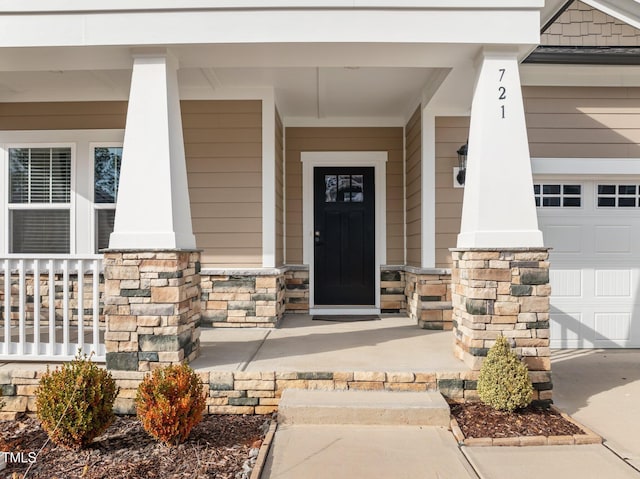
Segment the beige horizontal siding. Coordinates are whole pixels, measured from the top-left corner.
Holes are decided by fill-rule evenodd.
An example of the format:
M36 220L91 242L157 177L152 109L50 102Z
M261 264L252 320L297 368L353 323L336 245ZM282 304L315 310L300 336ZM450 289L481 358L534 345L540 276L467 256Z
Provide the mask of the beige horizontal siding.
M538 87L524 87L523 91L531 157L572 157L609 158L613 157L634 158L640 157L640 88L616 88Z
M422 238L421 234L422 228L422 181L421 158L422 152L421 137L421 113L419 107L411 117L405 128L406 168L406 237L406 261L408 265L420 267L422 263Z
M435 207L436 221L436 267L451 268L451 257L449 249L456 246L458 234L460 230L460 221L464 188L453 188L453 168L458 165L457 151L468 139L469 120L467 117L437 117L436 122L436 203Z
M124 129L125 125L127 106L127 102L49 102L27 103L0 103L0 130L50 130L73 129Z
M262 266L262 152L261 101L228 101L182 101L183 127L193 226L197 246L202 249L202 267L251 267Z
M197 245L201 249L203 266L260 266L262 262L262 205L261 175L262 165L261 101L182 101L181 106L193 227ZM127 102L47 102L43 103L0 103L0 130L110 129L125 129Z
M277 109L275 115L275 156L276 166L275 171L276 176L275 180L276 196L276 266L284 264L284 180L283 176L284 170L284 162L283 139L284 131L281 119Z
M303 151L388 151L387 174L387 263L402 263L404 255L403 226L403 143L402 128L310 128L288 127L285 134L286 140L286 253L287 263L302 263L302 166L300 158Z
M574 1L541 36L541 44L553 46L636 46L640 45L640 30L633 27L613 17L595 9L579 1Z

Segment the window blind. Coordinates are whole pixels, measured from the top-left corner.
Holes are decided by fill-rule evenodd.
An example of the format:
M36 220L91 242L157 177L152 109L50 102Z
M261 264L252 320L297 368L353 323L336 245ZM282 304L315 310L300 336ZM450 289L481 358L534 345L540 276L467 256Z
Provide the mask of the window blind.
M9 205L11 253L49 254L54 253L70 253L70 209L66 208L57 209L43 208L39 205L70 205L71 193L71 148L9 148ZM13 205L22 205L19 209L10 207Z
M70 254L70 210L52 210L20 209L10 211L11 231L11 252L16 253L41 254Z

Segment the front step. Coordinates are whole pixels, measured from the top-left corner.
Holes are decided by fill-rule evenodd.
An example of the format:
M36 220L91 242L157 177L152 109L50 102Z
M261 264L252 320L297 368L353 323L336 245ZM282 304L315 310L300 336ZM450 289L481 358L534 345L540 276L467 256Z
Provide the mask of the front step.
M283 424L335 424L382 425L423 425L448 427L450 422L450 408L442 396L438 391L422 392L362 391L357 390L337 391L329 391L285 389L278 407L278 423Z

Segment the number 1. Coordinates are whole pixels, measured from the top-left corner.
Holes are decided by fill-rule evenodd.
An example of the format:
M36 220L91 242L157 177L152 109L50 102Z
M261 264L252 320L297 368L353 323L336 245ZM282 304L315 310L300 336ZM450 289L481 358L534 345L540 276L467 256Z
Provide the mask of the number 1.
M505 106L503 105L501 105L501 118L504 119L505 119Z

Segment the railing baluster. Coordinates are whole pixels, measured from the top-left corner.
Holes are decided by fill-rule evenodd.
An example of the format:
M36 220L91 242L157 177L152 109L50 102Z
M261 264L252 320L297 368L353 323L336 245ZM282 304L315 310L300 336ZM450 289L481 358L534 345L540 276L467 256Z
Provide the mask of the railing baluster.
M34 287L33 312L34 316L33 323L33 349L32 354L36 356L40 355L40 307L41 303L40 292L40 267L38 258L33 260L33 283Z
M92 293L93 305L93 330L92 334L93 338L93 349L97 355L101 355L102 353L100 346L99 329L100 311L99 307L100 291L99 281L100 269L100 264L99 260L93 260L92 264L93 276L93 289Z
M4 326L0 325L0 339L4 339L0 348L0 361L5 360L41 361L70 360L76 355L78 349L87 354L94 352L94 360L105 361L105 350L100 319L101 304L100 285L102 270L102 258L97 255L76 256L72 255L54 255L50 257L39 255L12 255L0 258L0 283L4 280L4 287L0 286L0 293L4 293L4 299L0 296L0 319L4 319ZM77 300L77 327L72 332L71 325L75 312L70 301L74 296ZM47 315L44 302L47 297L49 302ZM91 314L91 324L84 325L85 317L88 321ZM62 281L62 288L56 283ZM48 320L48 327L43 323Z
M62 262L63 280L63 355L70 355L69 348L69 295L69 260L65 258Z
M56 354L56 343L55 320L55 261L51 258L48 263L49 274L48 275L49 301L49 354L53 356Z
M4 263L4 335L4 354L10 355L11 351L11 277L11 261L5 258Z
M77 307L78 315L77 336L78 334L77 343L77 349L82 351L85 355L87 352L84 347L84 276L84 263L81 258L77 263L77 274L78 294Z
M25 355L26 331L26 286L25 275L24 260L22 259L18 261L19 279L18 287L19 291L19 323L18 327L19 331L18 354Z

